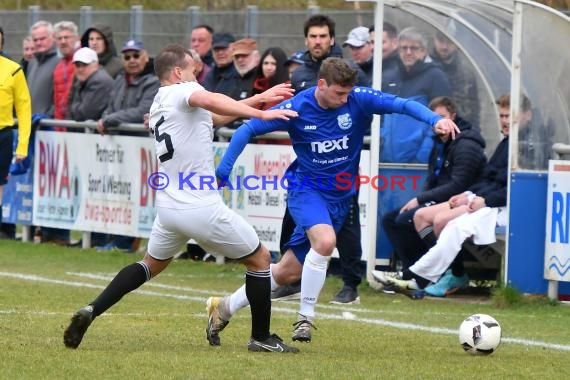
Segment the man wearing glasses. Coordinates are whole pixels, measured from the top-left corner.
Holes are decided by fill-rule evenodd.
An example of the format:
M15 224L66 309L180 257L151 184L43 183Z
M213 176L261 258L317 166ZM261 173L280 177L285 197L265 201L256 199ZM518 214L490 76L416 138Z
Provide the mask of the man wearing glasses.
M133 39L126 41L122 49L124 72L118 75L114 82L113 92L110 97L102 117L97 124L97 130L102 135L108 132L110 128L116 127L122 123L143 123L143 115L148 112L159 87L159 82L154 72L153 64L142 42Z
M441 96L451 96L452 92L448 78L441 69L439 65L434 63L428 55L428 41L425 35L413 26L401 31L398 36L399 44L399 56L398 69L383 77L382 91L417 101L427 106L432 99ZM420 128L417 121L405 115L384 115L381 131L381 162L420 163L427 163L430 152L433 146L433 134L428 128Z

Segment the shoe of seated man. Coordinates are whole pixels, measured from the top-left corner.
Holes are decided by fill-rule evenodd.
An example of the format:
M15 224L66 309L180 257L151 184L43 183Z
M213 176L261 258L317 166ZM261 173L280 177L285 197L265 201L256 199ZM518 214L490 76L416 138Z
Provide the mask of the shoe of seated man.
M465 274L459 277L453 275L452 271L449 268L440 279L436 283L432 284L425 288L426 294L436 297L444 297L452 294L462 289L467 287L469 284L469 277Z
M394 291L405 295L413 299L419 299L424 298L425 294L424 290L420 288L414 279L408 280L403 280L398 272L391 272L373 270L371 275L379 282L387 288Z
M330 302L332 304L360 304L360 298L357 290L348 286L344 286Z
M375 279L383 285L382 289L381 289L383 293L388 294L396 294L395 286L389 282L388 278L401 278L401 272L397 272L381 271L373 270L372 274Z
M64 343L66 347L76 349L80 344L83 338L83 337L93 320L93 306L89 305L78 310L72 317L71 322L64 332Z
M280 287L271 293L271 300L274 301L300 300L300 294L301 290L300 283L297 284L285 285Z
M313 318L300 314L299 313L298 321L293 324L294 330L292 336L292 340L295 341L305 342L309 343L312 340L311 331L312 328L317 329L313 323Z
M229 322L230 317L229 308L229 297L209 297L206 302L206 308L208 320L206 331L206 338L211 346L220 346L221 342L218 334L226 327Z
M298 348L292 346L286 345L280 337L276 334L272 334L269 338L263 341L259 341L251 338L247 345L248 351L253 352L268 352L291 353L295 353L300 352Z

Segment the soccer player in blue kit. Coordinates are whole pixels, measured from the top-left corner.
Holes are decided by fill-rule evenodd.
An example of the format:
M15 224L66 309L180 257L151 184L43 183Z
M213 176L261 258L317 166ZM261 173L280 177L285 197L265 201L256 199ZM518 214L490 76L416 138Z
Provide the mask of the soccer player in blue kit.
M341 58L327 58L320 68L317 86L304 91L275 107L297 111L299 117L294 119L265 121L253 119L238 128L216 172L221 184L227 179L237 158L253 136L280 130L289 132L297 158L287 170L288 207L297 226L280 261L271 266L271 280L272 290L302 278L299 316L292 337L294 341L310 342L316 302L325 280L328 263L336 243L336 234L341 228L349 210L350 202L356 191L356 184L347 187L347 179L356 180L365 130L370 124L374 114L400 113L411 116L428 124L439 134L450 131L453 137L459 130L452 120L443 118L419 103L365 87L355 87L357 73ZM220 345L219 333L228 323L233 314L248 304L244 285L231 295L222 298L210 297L207 301L208 322L207 337L211 344Z

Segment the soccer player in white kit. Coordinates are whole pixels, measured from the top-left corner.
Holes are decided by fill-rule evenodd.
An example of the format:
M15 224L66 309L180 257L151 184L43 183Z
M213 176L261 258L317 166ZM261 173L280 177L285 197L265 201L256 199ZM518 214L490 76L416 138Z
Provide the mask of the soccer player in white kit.
M178 251L189 239L193 239L209 252L216 252L229 258L242 260L246 267L246 294L251 305L252 325L251 337L247 346L249 351L298 352L297 348L285 345L278 336L270 333L270 319L271 307L270 294L269 251L261 243L254 229L241 217L225 206L215 183L205 184L204 179L215 179L212 142L213 134L213 123L220 124L237 117L286 120L297 115L294 111L276 110L262 111L248 106L248 101L237 102L224 95L206 91L196 81L194 74L194 62L189 51L178 45L167 45L155 59L155 71L161 82L161 86L150 109L150 128L155 138L156 155L159 161L158 171L170 178L170 185L157 192L156 204L157 210L145 257L141 261L125 266L94 301L76 312L64 334L64 342L67 347L77 348L93 319L103 313L128 293L136 289L166 268Z

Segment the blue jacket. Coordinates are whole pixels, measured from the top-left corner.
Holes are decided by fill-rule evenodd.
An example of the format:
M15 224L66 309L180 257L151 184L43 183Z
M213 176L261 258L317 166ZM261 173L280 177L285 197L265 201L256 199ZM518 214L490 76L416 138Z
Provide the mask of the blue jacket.
M385 115L382 121L380 158L381 162L422 163L427 163L433 144L434 133L423 124L405 115L393 115ZM446 76L436 63L419 61L411 67L410 71L406 71L401 61L398 61L399 69L391 72L392 77L388 76L384 77L383 92L391 93L400 97L411 99L427 106L432 99L439 96L451 96L451 87Z

